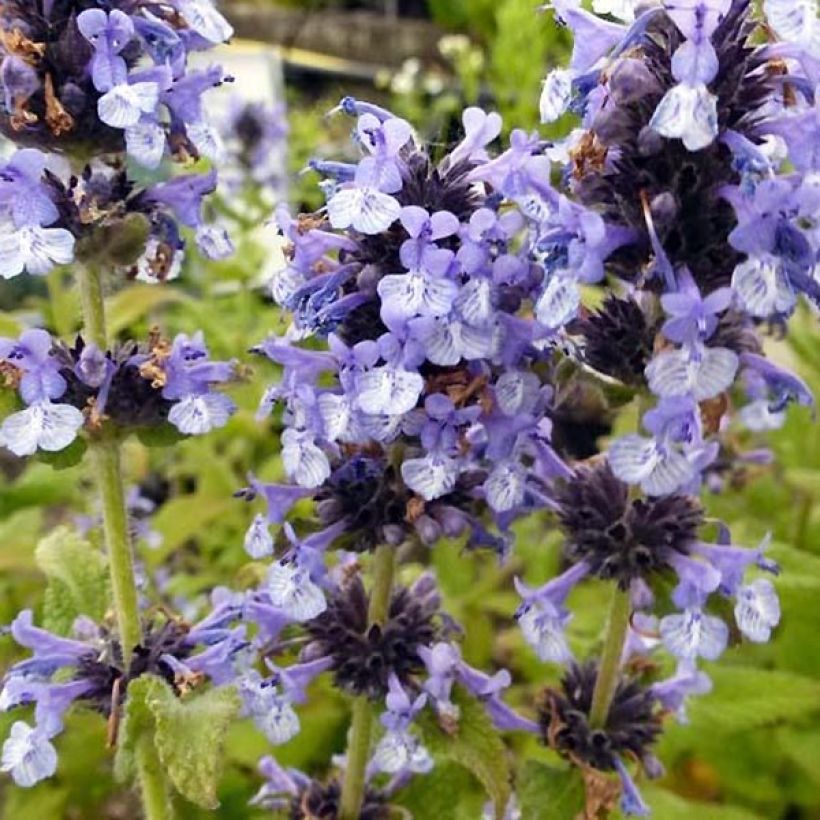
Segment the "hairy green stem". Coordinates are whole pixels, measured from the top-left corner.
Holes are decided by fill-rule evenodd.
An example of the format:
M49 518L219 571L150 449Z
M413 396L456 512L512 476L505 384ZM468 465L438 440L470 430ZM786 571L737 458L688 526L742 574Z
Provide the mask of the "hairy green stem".
M110 579L124 662L127 667L134 649L142 640L132 548L128 524L125 495L123 485L119 442L112 438L102 438L91 443L90 451L94 474L102 504L104 537L108 558Z
M136 761L144 815L145 820L173 820L173 811L165 781L162 765L152 741L151 735L144 735L138 742L136 749Z
M93 342L100 350L105 351L107 347L107 338L104 302L101 275L101 271L94 264L78 264L76 268L82 307L84 330L84 339L86 343Z
M370 744L373 721L373 710L368 698L363 695L356 698L353 704L346 759L346 768L339 813L340 820L358 820L365 792L365 774L370 752ZM395 548L387 545L382 545L376 550L373 561L373 583L370 593L368 616L369 625L384 624L388 618L395 568Z
M91 443L92 466L102 505L104 537L109 564L109 571L124 662L127 666L134 648L141 642L141 632L133 557L121 467L120 446L118 440L104 432ZM96 345L104 352L108 346L104 300L100 269L92 264L77 265L77 274L82 304L85 341Z
M606 636L593 694L589 717L590 725L594 728L600 728L605 725L620 676L620 663L631 615L631 603L629 590L623 590L616 586L613 595L608 620Z

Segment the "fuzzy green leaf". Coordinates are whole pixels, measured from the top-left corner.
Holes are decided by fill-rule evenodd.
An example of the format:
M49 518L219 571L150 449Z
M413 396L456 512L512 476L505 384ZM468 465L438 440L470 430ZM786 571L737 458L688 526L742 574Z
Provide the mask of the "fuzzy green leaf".
M207 809L214 809L219 805L216 793L221 771L226 734L240 707L239 695L233 687L218 687L185 699L178 698L170 687L159 678L146 675L137 679L129 687L116 764L117 775L121 779L133 776L133 760L137 742L145 732L153 732L155 746L168 777L180 794L193 803Z
M479 780L496 807L497 814L501 817L511 793L510 783L511 777L506 748L498 732L492 724L480 702L456 686L453 693L453 701L459 709L459 717L457 727L444 731L428 713L421 722L425 745L436 758L450 760L463 766Z
M694 700L690 706L691 732L736 732L787 721L800 722L810 719L811 715L820 711L820 682L792 673L741 666L716 665L708 670L715 689L707 696Z
M240 707L239 697L234 688L226 687L215 688L185 700L179 700L166 686L163 696L149 698L148 703L156 722L156 744L160 757L174 786L185 798L202 807L212 809L218 806L216 791L221 772L223 748L226 734Z
M66 527L60 527L41 540L35 549L35 562L48 578L44 610L44 623L47 628L61 634L68 634L77 616L84 615L99 622L107 610L109 599L108 576L105 559L101 553L75 532Z
M517 793L523 817L533 820L572 820L585 808L585 789L582 777L576 769L560 769L535 761L528 761L523 767L518 778Z

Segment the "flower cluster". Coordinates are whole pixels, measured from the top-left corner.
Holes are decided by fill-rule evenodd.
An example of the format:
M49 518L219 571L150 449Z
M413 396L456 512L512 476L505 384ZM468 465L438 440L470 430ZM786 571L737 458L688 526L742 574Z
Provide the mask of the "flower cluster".
M791 126L813 118L817 44L804 34L817 26L809 9L785 0L764 3L768 31L783 41L756 45L758 22L746 0L707 0L634 8L632 4L594 3L594 10L624 21L606 21L570 2L553 3L557 16L577 35L569 68L554 70L545 80L541 103L543 120L552 121L569 109L581 117L580 127L545 152L562 166L560 193L547 188L535 246L547 269L546 286L535 310L540 321L557 327L571 354L607 381L619 382L640 397L639 422L646 432L615 438L606 454L579 465L553 495L568 569L536 590L516 582L523 602L516 615L524 636L542 660L569 665L560 690L547 690L539 710L543 741L579 765L621 774L623 810L648 813L625 766L636 758L651 777L661 771L648 749L659 732L662 712L682 713L685 696L709 691L709 680L696 666L698 659L716 660L728 646L730 628L712 611L718 598L731 600L738 632L752 642L767 642L781 615L772 581L748 576L752 568L775 574L778 567L758 549L738 547L722 525L715 544L701 539L705 515L696 495L702 482L717 488L725 459L747 457L721 449L720 434L728 428L732 403L742 404L738 420L753 431L778 426L788 403L814 404L812 394L800 380L763 356L761 321L783 326L800 294L818 301L817 161ZM595 725L590 717L600 668L594 663L577 666L564 631L572 616L566 601L576 584L591 576L615 582L626 598L629 617L620 678L603 724ZM664 648L677 664L672 678L654 683L627 675L631 657ZM615 287L593 312L582 305L582 287L602 283L607 273Z
M122 268L130 278L152 283L174 278L179 273L185 244L179 226L194 229L199 249L210 258L221 258L233 252L231 243L222 227L206 222L202 200L216 189L216 173L184 174L140 189L130 180L125 167L116 157L108 163L97 161L85 166L79 175L73 174L65 161L30 147L17 151L0 169L0 278L11 278L25 272L42 276L57 265L69 264L76 257Z
M609 455L615 475L651 495L696 490L701 476L718 457L718 444L707 439L727 424L725 395L737 380L747 398L739 419L754 430L777 426L788 402L814 403L801 381L764 358L756 327L760 320L782 324L794 308L798 292L818 301L817 158L804 147L817 141L801 132L813 120L816 61L810 33L816 22L807 6L782 0L765 3L766 23L782 42L754 45L757 25L749 2L713 0L702 3L653 5L634 16L631 3L600 8L625 19L623 24L605 21L569 3L554 4L558 17L578 34L569 69L555 69L543 84L542 115L550 121L569 108L582 116L581 126L548 153L564 163L562 185L577 202L571 212L552 208L545 222L556 234L577 235L585 251L555 266L552 282L564 301L581 283L599 282L605 270L623 280L624 296L606 300L597 314L584 316L574 295L564 321L568 335L578 337L583 358L594 369L632 385L647 385L659 404L641 419L648 436L634 434L614 442ZM630 234L627 242L615 249L605 236ZM582 215L587 227L578 236L575 226ZM556 247L544 248L555 258Z
M503 554L508 549L510 521L527 511L551 506L551 484L569 472L551 445L553 352L550 327L526 319L527 308L537 297L545 271L533 258L531 217L504 197L484 148L500 133L500 117L471 107L464 114L465 138L435 164L427 148L417 142L408 123L377 107L348 98L339 107L357 118L354 136L363 156L356 165L315 159L311 166L326 175L327 207L316 214L292 219L283 207L278 210L279 225L288 242L288 264L274 276L271 287L274 298L293 313L293 324L284 337L271 337L255 349L283 367L282 382L266 391L260 412L264 416L281 402L284 407L283 460L287 476L298 487L257 486L267 498L270 522L281 522L294 499L312 494L320 523L329 528L339 527L337 545L361 552L381 543L400 544L410 536L428 544L467 532L470 546L488 546ZM537 140L526 142L522 162L530 174L548 175L549 165ZM304 348L298 342L312 335L327 338L327 349ZM510 168L510 179L524 172ZM487 528L489 516L498 529Z
M93 433L108 419L122 429L156 426L169 421L183 435L198 435L224 425L234 410L233 402L226 395L212 390L213 386L231 380L234 374L233 363L210 361L201 333L191 337L181 333L171 343L155 335L145 346L131 342L105 352L79 338L71 349L57 341L45 330L32 329L23 332L19 339L0 339L0 370L7 384L17 388L25 408L8 416L0 427L0 443L18 456L31 455L39 449L52 452L62 450L72 442L84 426Z
M31 611L20 612L11 627L11 635L19 645L32 651L32 656L12 666L5 676L0 693L0 710L7 710L34 705L34 727L23 720L15 721L3 746L0 770L10 772L17 785L28 787L55 774L58 758L52 741L63 729L64 714L74 704L80 704L103 714L115 728L130 683L142 675L153 674L165 680L179 695L210 680L215 686L232 682L247 644L244 627L231 625L240 611L232 595L218 589L213 596L213 609L207 617L191 626L177 621L144 621L142 641L134 649L130 662L125 665L119 638L106 627L83 617L76 619L73 637L63 637L34 626Z
M167 153L182 157L202 155L218 161L221 151L219 136L204 114L202 94L225 80L220 67L192 71L187 64L190 53L209 49L231 37L232 29L209 0L172 0L164 4L139 0L117 0L101 5L88 0L9 0L0 11L0 87L3 93L0 129L13 142L86 157L102 152L117 153L124 149L142 165L155 169Z

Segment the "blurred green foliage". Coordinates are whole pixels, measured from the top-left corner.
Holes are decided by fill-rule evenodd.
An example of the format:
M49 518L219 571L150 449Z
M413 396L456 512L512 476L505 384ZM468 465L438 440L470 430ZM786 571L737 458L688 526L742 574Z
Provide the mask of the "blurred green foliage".
M772 532L771 556L781 562L782 623L767 646L736 643L717 664L706 664L715 690L691 704L689 725L669 724L658 751L668 770L662 782L641 785L659 820L699 817L712 820L820 818L820 638L817 627L820 590L820 438L808 411L797 407L770 440L776 463L731 475L724 493L706 497L710 513L727 521L738 544L753 545ZM226 427L206 437L180 441L167 448L132 439L125 450L129 484L167 481L167 498L151 522L162 543L137 545L149 599L192 617L204 608L208 591L219 585L245 589L258 581L259 569L244 553L241 540L255 510L231 496L251 471L266 481L281 478L277 418L255 421L256 406L265 386L276 377L276 367L243 353L270 332L282 333L286 324L260 285L260 271L274 254L256 226L263 214L251 211L237 220L238 253L231 260L212 264L192 256L180 280L164 287L108 282L110 325L124 336L143 337L157 323L167 335L203 329L215 358L240 357L244 378L230 390L240 409ZM469 32L481 46L478 61L471 45L451 55L455 78L435 95L411 86L393 99L394 106L430 134L488 88L510 124L532 128L536 124L538 84L546 68L567 45L546 20L534 18L532 0L430 0L434 17L448 29ZM548 517L535 517L518 525L515 556L501 568L492 556L465 554L458 543L442 543L401 571L410 578L429 563L439 578L445 607L464 628L463 655L483 669L509 668L515 681L507 700L529 714L538 691L557 680L557 668L539 663L510 618L518 602L511 580L517 573L534 586L557 572L561 539ZM581 785L554 754L523 735L510 736L503 747L465 700L465 727L459 743L444 742L436 725L425 724L426 741L439 760L433 774L413 782L400 799L417 820L477 820L488 791L503 799L513 759L522 762L516 781L526 820L570 820L581 808ZM62 624L54 597L95 596L84 587L72 589L54 545L34 549L43 536L97 511L86 464L51 465L35 459L26 466L0 453L0 623L7 623L25 606ZM113 754L106 748L104 720L78 709L57 743L60 754L59 776L28 791L0 780L0 817L4 820L109 818L138 818L138 801L113 779ZM260 784L255 764L273 749L247 721L234 720L227 733L225 770L218 790L219 808L211 813L177 797L178 817L258 818L271 816L247 805ZM321 775L344 746L348 706L323 678L312 685L310 702L300 709L302 734L275 752L279 761ZM68 339L77 329L78 305L69 270L50 274L46 289L0 284L0 303L12 308L0 316L0 336L38 320ZM312 155L338 156L350 124L327 125L320 117L337 98L301 104L291 99L291 167L296 173ZM573 592L570 640L580 658L599 647L609 590L590 582ZM794 367L820 395L820 371L815 316L805 309L795 318L789 340L772 345L772 354ZM307 208L321 203L313 175L294 176L293 200ZM19 657L11 639L0 639L0 669ZM16 716L0 713L0 738ZM77 556L82 547L69 539L65 551ZM208 768L214 760L196 760L190 765ZM93 559L87 567L90 579L99 568ZM10 396L0 389L0 407Z

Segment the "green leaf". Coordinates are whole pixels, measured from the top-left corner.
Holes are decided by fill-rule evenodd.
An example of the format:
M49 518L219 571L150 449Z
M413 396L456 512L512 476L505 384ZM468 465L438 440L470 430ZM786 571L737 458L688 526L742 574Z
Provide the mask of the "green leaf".
M77 465L82 461L84 453L87 449L87 445L84 439L77 437L71 444L59 451L53 452L38 450L35 457L40 461L49 465L56 470L65 470Z
M650 786L641 786L642 795L652 810L653 816L665 820L690 820L697 817L707 818L711 820L761 820L760 816L746 809L736 806L690 801L662 788Z
M787 721L805 721L820 710L820 682L798 675L786 672L742 666L713 665L708 671L715 688L709 695L693 700L690 708L691 726L684 730L693 732L743 731Z
M523 817L533 820L573 820L585 808L585 787L580 771L570 768L560 769L532 760L525 763L518 777L517 792Z
M240 707L239 695L233 687L217 687L183 700L160 678L145 675L133 682L129 688L117 762L118 777L133 775L133 754L141 733L153 730L156 749L170 781L186 799L204 808L212 809L218 806L216 791L221 771L224 743L227 732Z
M414 820L473 820L481 816L482 806L486 798L481 786L465 768L453 762L443 762L436 765L431 772L421 777L413 778L408 786L399 792L399 801L402 806L410 811Z
M495 805L499 818L503 812L511 793L510 781L511 777L506 748L499 733L492 724L480 702L457 686L453 693L453 701L459 710L458 726L445 732L430 714L426 714L421 723L424 743L434 756L458 763L472 773L482 784Z
M109 603L108 575L104 556L87 541L68 527L59 527L39 542L35 550L35 562L48 579L44 610L44 623L47 628L61 634L68 634L75 619L80 615L85 615L96 621L102 620Z

